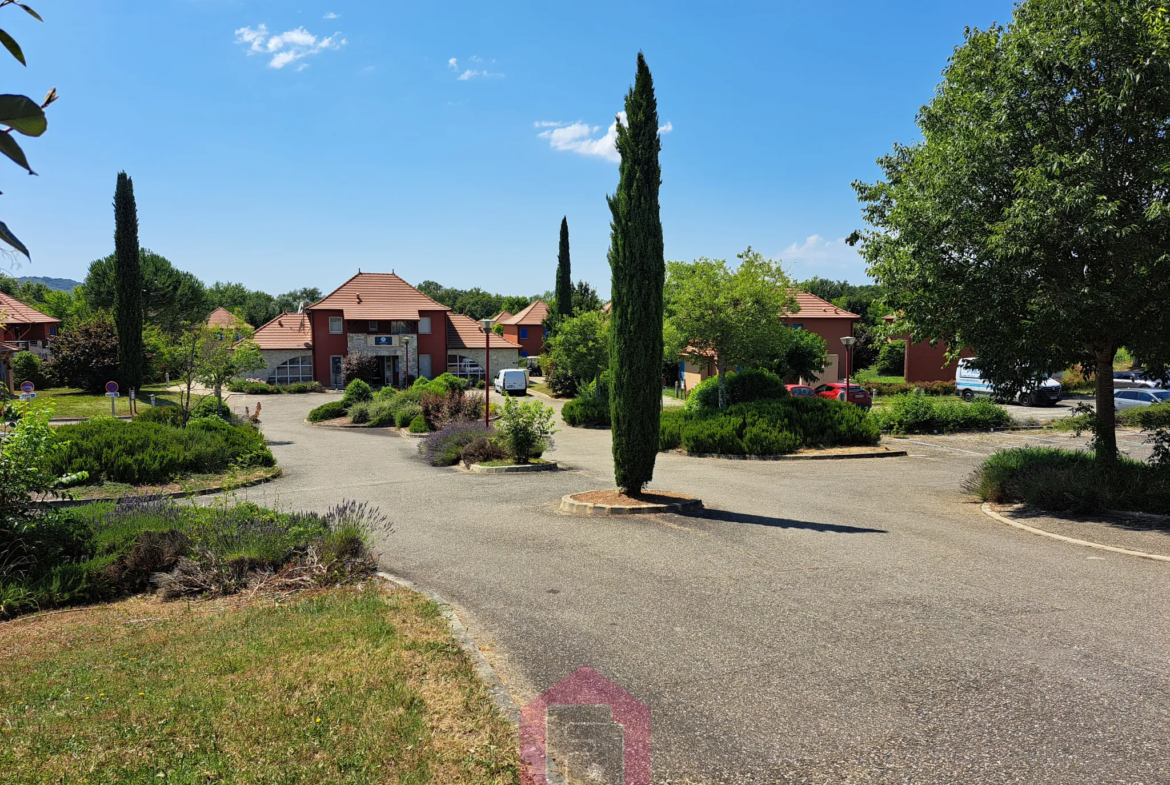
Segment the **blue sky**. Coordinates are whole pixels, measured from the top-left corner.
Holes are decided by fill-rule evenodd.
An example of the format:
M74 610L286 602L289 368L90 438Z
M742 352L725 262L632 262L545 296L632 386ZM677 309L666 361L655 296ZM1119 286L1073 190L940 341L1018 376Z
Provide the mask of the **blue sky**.
M560 216L569 216L574 275L609 293L607 196L617 185L617 168L607 134L633 76L636 52L642 48L654 75L663 134L661 201L667 259L732 258L747 245L788 263L798 279L816 275L865 282L864 265L840 240L861 223L850 181L876 177L875 159L897 142L915 140L914 114L930 95L964 27L1010 21L1011 0L936 0L710 3L412 3L332 0L39 0L44 25L9 7L0 21L22 44L30 65L5 64L6 90L41 97L51 85L60 91L46 135L23 144L38 177L26 177L12 165L0 170L0 215L34 254L16 274L83 278L89 262L113 251L111 198L119 169L135 179L142 243L207 281L232 280L276 293L305 285L331 290L355 271L396 271L408 280L524 294L552 289Z

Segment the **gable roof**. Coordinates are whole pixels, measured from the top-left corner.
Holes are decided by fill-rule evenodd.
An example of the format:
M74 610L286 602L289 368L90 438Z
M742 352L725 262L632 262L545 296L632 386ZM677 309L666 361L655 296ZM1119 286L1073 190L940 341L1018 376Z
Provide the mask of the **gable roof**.
M784 318L788 319L800 317L809 318L834 318L854 320L861 319L858 315L844 310L814 295L794 290L793 295L799 307L798 312L784 314Z
M0 321L6 325L57 324L62 320L47 315L0 291L0 313L3 317Z
M485 349L485 335L478 322L466 315L451 313L448 317L447 340L448 349ZM521 349L520 345L500 335L493 334L491 338L491 349Z
M312 337L311 326L307 316L302 313L292 313L286 312L257 329L252 340L262 349L306 349L312 347Z
M210 315L207 322L207 327L231 327L235 325L238 320L236 316L226 309L222 307L217 307ZM251 325L244 324L243 326L251 328Z
M548 306L542 301L536 300L517 314L501 322L502 324L511 325L537 325L542 324L549 312Z
M420 311L449 311L449 309L423 294L394 273L363 273L359 272L323 299L305 308L306 311L330 309L341 310L345 319L389 319L418 320Z
M513 314L506 310L504 310L492 318L492 321L496 323L502 322L505 320L512 318Z

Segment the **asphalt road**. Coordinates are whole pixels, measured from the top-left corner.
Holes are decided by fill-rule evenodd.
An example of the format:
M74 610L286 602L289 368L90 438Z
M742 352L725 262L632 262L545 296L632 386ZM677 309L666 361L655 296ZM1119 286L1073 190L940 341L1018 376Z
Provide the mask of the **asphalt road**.
M555 510L562 494L612 486L608 431L562 429L553 455L568 471L525 475L480 475L429 467L417 457L415 441L394 435L313 428L302 419L325 395L264 397L264 427L286 476L246 492L249 498L287 508L322 509L342 499L370 500L390 515L397 529L381 543L383 567L438 592L453 602L520 704L587 663L650 706L655 783L1119 783L1170 783L1170 571L1167 565L1072 546L1020 532L989 519L959 490L963 478L993 448L1048 436L922 437L906 443L914 458L775 463L659 457L654 487L699 494L709 509L703 515L605 519L565 517ZM234 396L235 408L256 399Z

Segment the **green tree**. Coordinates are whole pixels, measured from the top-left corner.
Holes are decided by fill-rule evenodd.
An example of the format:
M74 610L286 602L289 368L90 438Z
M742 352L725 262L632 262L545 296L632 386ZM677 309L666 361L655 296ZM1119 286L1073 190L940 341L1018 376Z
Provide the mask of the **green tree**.
M143 292L144 287L138 238L138 224L132 179L123 171L118 174L114 200L115 222L115 252L114 269L116 284L114 303L115 326L118 338L118 375L122 385L128 388L141 388L144 371L144 352L142 336L144 321Z
M51 358L43 365L44 373L56 383L94 393L101 393L106 382L117 379L119 362L118 339L115 327L106 314L99 312L97 316L61 333L53 342Z
M26 136L40 137L48 127L44 110L58 98L55 88L51 88L40 104L25 95L0 95L0 141L0 152L30 174L35 174L13 132ZM9 229L4 222L0 220L0 239L27 257L31 258L28 249ZM13 37L6 32L0 31L0 42L21 65L27 65L24 53ZM33 9L15 0L1 0L0 8L11 5L18 7L39 21L44 21ZM4 316L0 314L0 324Z
M1170 295L1170 203L1167 196L1170 145L1170 14L1160 0L1025 0L1016 7L1010 26L967 31L965 43L957 48L931 101L919 111L920 144L901 146L879 160L885 179L873 184L855 183L869 230L853 234L871 270L914 339L945 340L953 352L970 346L981 371L1001 388L1013 392L1042 374L1080 363L1096 370L1096 456L1108 464L1117 458L1112 370L1116 350L1123 345L1151 368L1164 369L1170 349L1170 324L1165 311Z
M302 305L307 306L319 301L323 296L321 290L316 287L304 287L276 296L277 308L282 312L294 313L299 311Z
M147 249L139 249L139 262L142 273L142 298L145 323L155 325L165 333L172 334L182 329L182 325L205 320L209 312L207 293L203 283L191 273L177 269L166 258ZM116 270L116 256L111 255L91 263L83 287L85 298L90 308L108 310L114 309L120 282Z
M587 311L561 322L557 331L548 341L548 352L556 363L557 373L568 373L579 386L597 378L608 364L609 346L609 322L597 311Z
M603 305L597 293L596 289L587 282L583 280L579 280L572 290L573 313L577 314L581 314L588 311L600 311Z
M218 402L222 404L222 387L230 380L267 366L258 346L252 339L254 331L239 321L229 329L202 327L196 328L199 332L198 354L193 371L193 379L213 389ZM231 340L235 336L239 336L237 340Z
M826 341L820 336L807 330L786 328L786 333L780 353L769 368L780 377L794 381L801 379L810 379L819 375L828 363L828 351Z
M659 204L661 173L658 157L661 145L652 76L642 53L638 53L635 83L625 98L626 121L616 120L616 147L621 159L617 191L607 200L611 211L611 244L608 255L612 273L612 302L610 342L612 446L616 484L626 493L639 493L652 478L658 448L661 401L661 371L665 259Z
M668 277L671 283L673 322L690 357L702 363L713 357L719 376L719 407L727 407L726 372L738 366L769 368L785 352L794 332L783 324L782 314L797 310L790 281L779 262L769 260L749 247L739 255L740 264L732 270L724 260L700 259L692 263L672 262L668 265Z
M559 319L567 319L573 315L574 309L568 225L567 226L567 216L562 218L560 229L558 260L556 278L556 296L554 306Z

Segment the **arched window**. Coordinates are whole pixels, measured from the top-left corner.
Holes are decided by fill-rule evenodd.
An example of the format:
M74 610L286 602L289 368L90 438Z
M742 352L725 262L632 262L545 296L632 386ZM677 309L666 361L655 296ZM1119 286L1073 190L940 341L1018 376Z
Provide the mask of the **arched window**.
M313 382L312 355L304 355L289 359L279 365L268 378L268 384L281 385L302 382Z

